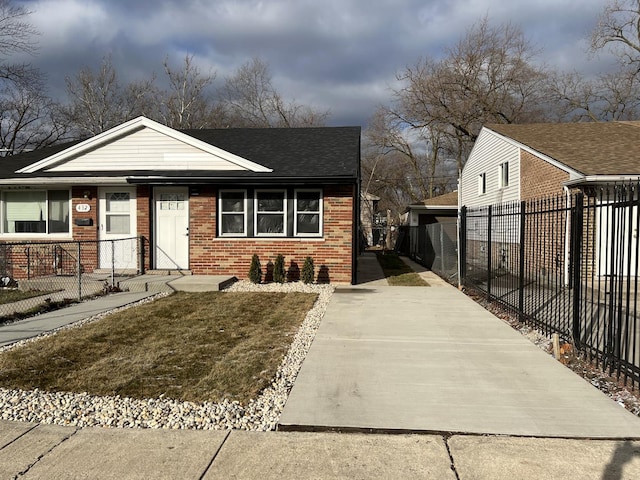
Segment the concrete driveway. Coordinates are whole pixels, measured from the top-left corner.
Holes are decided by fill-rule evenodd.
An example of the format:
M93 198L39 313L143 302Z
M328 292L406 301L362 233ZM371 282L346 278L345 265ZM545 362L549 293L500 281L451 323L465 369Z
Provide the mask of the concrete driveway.
M330 429L388 431L472 433L574 438L640 438L640 420L534 345L509 326L450 285L435 282L431 287L392 287L377 285L337 288L296 381L280 421L280 429L299 430Z

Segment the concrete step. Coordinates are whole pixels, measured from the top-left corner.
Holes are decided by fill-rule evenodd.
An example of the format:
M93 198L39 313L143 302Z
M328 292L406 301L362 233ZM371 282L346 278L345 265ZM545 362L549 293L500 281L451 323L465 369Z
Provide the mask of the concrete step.
M169 282L169 286L178 291L198 292L219 291L237 281L236 276L214 275L210 276L206 275L192 275L178 278Z

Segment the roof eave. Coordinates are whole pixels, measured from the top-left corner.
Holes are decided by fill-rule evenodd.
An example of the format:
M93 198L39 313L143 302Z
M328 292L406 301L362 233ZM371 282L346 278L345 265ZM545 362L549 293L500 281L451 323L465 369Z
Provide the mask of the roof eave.
M574 187L582 185L598 183L605 183L628 182L640 182L640 175L590 175L584 176L580 178L574 179L563 183L564 186L570 187Z
M229 177L211 177L207 176L191 177L140 176L130 176L126 178L128 183L135 184L165 185L168 184L196 185L209 184L245 184L243 185L257 184L261 185L268 184L357 184L357 176L307 177L253 177L249 176Z

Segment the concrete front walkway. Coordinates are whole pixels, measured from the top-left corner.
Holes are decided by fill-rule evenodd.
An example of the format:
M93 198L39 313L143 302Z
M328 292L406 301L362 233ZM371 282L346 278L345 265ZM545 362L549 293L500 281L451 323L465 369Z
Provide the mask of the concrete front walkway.
M517 332L450 285L432 282L432 287L392 287L367 284L356 287L337 288L291 393L280 420L280 429L298 430L332 429L390 431L448 432L570 438L640 438L640 420L531 343Z
M281 480L307 478L320 479L371 479L498 480L502 479L615 480L640 478L640 441L550 439L476 436L341 434L336 433L161 430L82 428L0 421L0 478L63 480L84 479L232 479Z

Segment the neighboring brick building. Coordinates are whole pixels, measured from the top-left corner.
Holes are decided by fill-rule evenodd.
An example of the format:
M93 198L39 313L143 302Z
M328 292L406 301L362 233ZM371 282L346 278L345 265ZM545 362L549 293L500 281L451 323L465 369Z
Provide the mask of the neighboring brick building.
M509 264L518 256L512 253L519 236L520 224L516 221L505 227L499 223L500 208L518 209L520 201L533 201L528 208L549 212L525 226L525 232L530 244L543 245L539 251L531 252L525 260L528 266L546 276L554 274L568 283L570 268L568 259L571 222L565 203L572 191L583 190L592 205L606 207L613 198L594 194L604 185L619 182L638 182L640 178L640 160L638 156L640 141L640 122L587 122L583 123L513 124L484 126L460 175L460 206L472 208L493 205L497 218L492 225L492 257L502 261L501 267L511 271ZM594 274L602 276L611 274L609 262L595 262L599 258L605 258L612 248L610 242L598 241L611 233L611 222L615 214L620 239L630 239L624 249L636 251L637 235L631 233L638 227L627 219L637 217L637 206L614 210L599 208L597 218L592 207L590 217L585 216L584 223L588 229L584 236L593 239L591 245L598 245L586 260ZM479 258L489 253L484 246L473 244L487 238L487 226L471 217L466 228L471 249L477 247Z
M128 249L104 252L97 242L93 260L82 266L86 272L99 267L105 259L123 269L185 270L197 274L227 274L246 279L252 255L258 254L263 265L282 254L293 277L308 255L312 257L320 280L338 283L355 283L359 205L360 127L269 129L211 129L178 131L140 117L84 141L48 148L6 158L0 164L0 242L86 240L91 241L136 238ZM148 250L144 267L139 264L140 238Z

